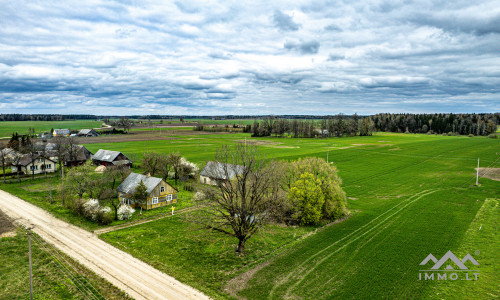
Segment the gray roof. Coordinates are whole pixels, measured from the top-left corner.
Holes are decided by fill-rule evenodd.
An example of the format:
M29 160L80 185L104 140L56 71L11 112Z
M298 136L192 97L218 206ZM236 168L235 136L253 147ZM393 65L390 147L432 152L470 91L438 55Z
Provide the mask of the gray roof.
M209 161L199 175L217 179L231 179L235 177L235 175L239 175L243 173L244 167L240 165L227 164L219 162Z
M98 135L96 131L92 129L81 129L78 134L79 135Z
M133 194L136 188L139 184L141 179L147 188L147 193L150 194L153 190L162 180L161 178L153 177L148 177L148 176L135 173L132 173L118 186L117 191L122 193L129 194Z
M54 132L58 135L68 135L70 134L70 130L68 129L54 129Z
M37 160L39 158L43 158L43 156L38 154L33 155L33 156L30 154L25 154L21 159L19 162L19 165L24 166L26 166ZM48 161L54 162L55 164L55 161L54 161L48 157L46 157L44 158Z
M102 149L99 149L92 157L93 160L96 160L109 162L113 162L114 160L121 152L115 151L106 150Z

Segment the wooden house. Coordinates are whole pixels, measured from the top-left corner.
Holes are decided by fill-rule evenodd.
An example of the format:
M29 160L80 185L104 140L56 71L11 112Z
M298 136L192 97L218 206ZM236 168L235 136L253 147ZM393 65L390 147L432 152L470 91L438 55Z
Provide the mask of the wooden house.
M234 177L243 173L243 166L237 165L227 164L219 162L209 161L204 168L200 173L200 183L206 184L217 185L217 181L227 181L233 179Z
M53 137L61 136L65 137L69 137L70 135L70 130L68 129L54 129L53 133L52 134Z
M57 162L47 157L37 154L33 155L29 154L25 154L19 161L18 165L12 164L12 172L14 173L19 171L25 174L38 174L46 172L49 173L57 171Z
M77 135L77 136L86 137L92 137L99 136L99 134L93 129L81 129Z
M165 206L170 204L177 203L178 191L169 184L160 178L143 175L135 173L131 173L118 187L117 189L120 201L133 207L139 207L139 204L135 203L132 196L135 190L142 180L147 189L147 204L142 206L143 209L147 210Z
M100 149L92 156L93 163L96 165L103 165L107 167L121 166L124 165L130 167L132 166L132 161L122 153L117 151L113 151Z

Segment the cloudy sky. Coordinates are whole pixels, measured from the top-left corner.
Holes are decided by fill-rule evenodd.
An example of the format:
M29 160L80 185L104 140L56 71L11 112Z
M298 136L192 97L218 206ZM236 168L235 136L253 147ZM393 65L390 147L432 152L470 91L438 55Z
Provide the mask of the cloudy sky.
M0 0L0 113L146 114L191 115L248 114L315 114L401 112L500 112L500 6L498 1L401 1L397 0L379 1L177 1L17 1Z

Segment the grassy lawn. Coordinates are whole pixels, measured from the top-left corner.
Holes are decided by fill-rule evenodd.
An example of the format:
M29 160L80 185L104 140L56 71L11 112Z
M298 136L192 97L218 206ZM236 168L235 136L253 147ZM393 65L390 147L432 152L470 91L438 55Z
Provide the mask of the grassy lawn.
M186 222L183 215L175 216L168 218L104 234L100 238L146 262L158 269L202 291L212 297L218 298L224 296L223 291L226 282L239 273L248 265L253 263L264 257L277 248L298 238L314 229L314 227L305 227L295 228L275 225L269 226L259 234L253 237L247 242L246 249L247 255L241 256L235 255L235 250L237 243L237 239L206 230L201 230Z
M129 299L126 295L117 288L93 273L43 241L34 233L32 240L33 281L34 299ZM29 299L30 288L29 279L28 240L25 230L17 229L17 236L0 238L0 299Z
M0 122L0 137L10 137L12 133L16 132L20 134L28 134L28 128L32 127L36 129L36 134L40 133L54 129L64 128L72 130L78 130L88 128L100 128L102 122L93 120L71 120L67 121L4 121Z

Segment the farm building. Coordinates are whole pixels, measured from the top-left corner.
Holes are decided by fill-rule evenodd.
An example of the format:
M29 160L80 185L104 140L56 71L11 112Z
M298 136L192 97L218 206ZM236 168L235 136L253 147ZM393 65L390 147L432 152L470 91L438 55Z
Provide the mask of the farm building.
M32 174L34 169L34 174L44 173L45 171L49 173L57 171L57 165L56 161L44 156L37 154L33 156L33 158L31 154L25 154L21 159L18 165L12 165L12 172L16 172L19 171L25 174Z
M209 161L206 165L204 169L200 173L200 182L206 184L216 185L218 181L225 181L233 179L237 175L243 174L243 166L239 165L227 164L213 161Z
M92 137L99 136L99 134L93 129L81 129L77 135L77 136L86 137Z
M117 189L120 201L134 207L139 205L132 200L132 196L135 190L142 180L147 189L148 196L147 199L147 205L141 207L147 210L169 205L167 204L177 203L178 191L170 185L160 178L143 175L135 173L131 173L118 187Z
M53 134L52 132L53 137L61 136L66 137L68 137L70 134L70 130L68 129L54 129Z
M83 164L92 157L92 153L86 148L82 145L72 145L63 155L63 159L65 167L66 166L77 166Z
M123 165L131 167L132 166L132 162L130 159L120 152L101 149L99 149L92 157L93 163L96 165L101 165L113 167L114 166L121 166Z

